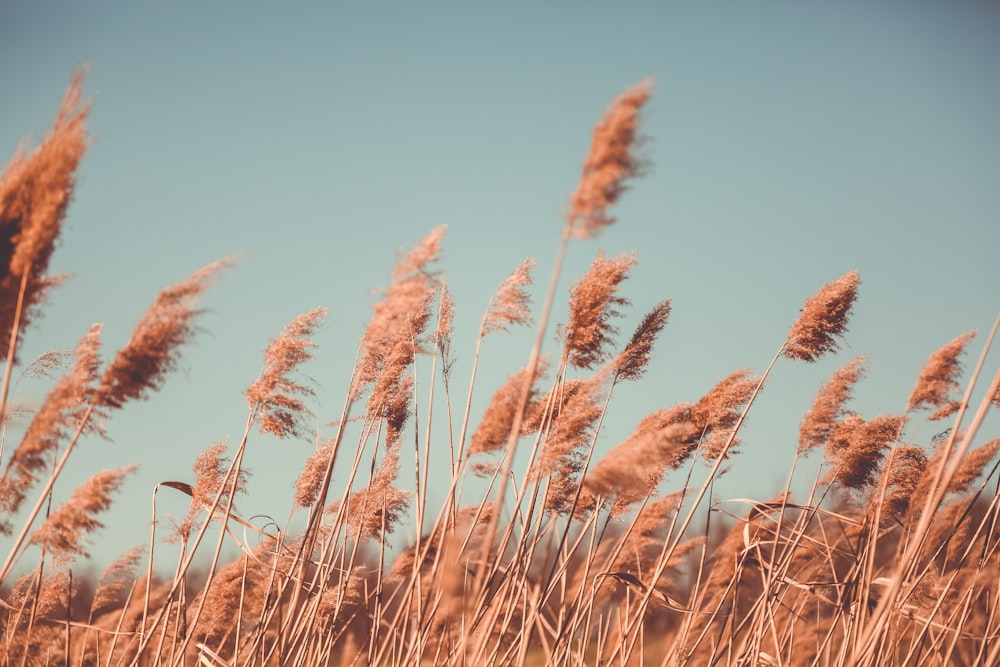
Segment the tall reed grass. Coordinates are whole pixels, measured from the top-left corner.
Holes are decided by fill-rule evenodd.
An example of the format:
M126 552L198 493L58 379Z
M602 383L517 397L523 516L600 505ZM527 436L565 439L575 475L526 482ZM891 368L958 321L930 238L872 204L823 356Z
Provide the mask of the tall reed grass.
M964 376L962 359L974 336L964 332L932 354L896 414L865 418L852 408L852 392L865 373L865 357L851 358L823 384L802 422L785 489L726 517L711 493L720 473L739 464L741 428L777 364L808 363L840 351L861 281L853 270L832 280L801 306L788 304L790 329L763 374L737 369L699 398L653 411L603 457L594 449L619 384L642 380L672 311L669 299L654 305L623 345L617 323L631 305L623 290L637 257L599 254L569 290L567 322L557 328L558 349L545 350L566 249L615 225L612 209L642 168L640 120L652 83L643 81L617 98L595 128L577 190L570 195L553 271L538 313L532 312L533 261L517 265L489 299L474 344L470 377L455 385L451 295L437 264L447 230L439 227L399 257L367 326L328 440L313 434L306 400L315 390L300 368L317 352L313 337L327 314L321 307L298 316L265 346L260 374L246 389L247 416L239 443L209 446L193 463L193 482L164 481L154 489L149 545L127 551L95 581L79 578L79 566L130 468L100 471L76 490L66 504L51 508L52 493L82 436L100 433L104 419L160 388L198 329L199 299L231 262L226 258L161 291L123 348L102 363L100 326L83 333L71 363L44 355L24 372L62 372L14 447L0 453L0 528L5 536L0 579L0 662L4 665L633 665L984 665L1000 663L1000 487L997 476L999 441L977 434L987 412L1000 406L1000 375L983 375L996 328L989 332L971 372ZM75 75L51 131L36 150L17 152L0 181L0 229L5 273L0 281L0 339L7 351L0 406L5 416L22 337L42 320L45 292L60 281L46 271L73 192L75 171L88 145L82 73ZM293 506L306 517L302 531L256 527L234 513L257 430L282 438L317 438L294 489ZM535 343L479 416L472 413L478 361L490 338L518 327L535 327ZM164 487L190 496L190 512L164 535L155 500ZM792 495L792 474L813 451L822 459L809 491ZM388 535L407 524L426 528L392 559L387 556ZM164 538L180 545L177 563L160 561ZM449 482L440 506L430 504L432 479ZM236 541L242 554L226 563L221 556L226 541ZM403 456L414 460L413 483L399 478ZM921 439L919 425L937 422L940 436ZM969 400L988 386L978 406ZM421 423L416 406L429 406Z

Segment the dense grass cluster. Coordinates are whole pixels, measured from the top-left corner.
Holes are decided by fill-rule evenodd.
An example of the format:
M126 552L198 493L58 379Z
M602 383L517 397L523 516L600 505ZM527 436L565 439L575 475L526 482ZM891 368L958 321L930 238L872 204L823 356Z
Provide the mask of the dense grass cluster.
M585 275L571 285L566 323L558 328L559 350L543 350L567 245L593 238L615 222L610 212L644 162L636 154L648 82L625 91L596 126L578 189L571 195L548 291L538 313L531 312L532 260L517 266L491 297L481 323L465 395L453 393L452 300L438 264L445 228L436 229L400 256L360 342L352 378L328 438L312 433L311 381L300 374L327 311L319 307L294 319L265 348L260 376L245 391L248 409L242 440L230 447L214 444L194 461L192 482L164 482L154 491L154 510L149 546L129 550L95 581L77 575L101 516L133 468L100 471L74 492L68 503L50 508L50 495L82 437L100 432L102 421L157 391L198 329L199 299L231 261L222 260L161 291L123 348L101 362L101 331L96 325L82 337L71 360L52 353L25 365L21 372L55 377L45 400L20 434L19 445L0 449L0 665L746 664L747 665L996 665L1000 661L1000 516L995 440L978 438L978 430L989 410L1000 407L1000 376L983 376L991 331L976 366L963 378L961 359L973 334L963 333L929 357L901 413L866 419L849 407L866 359L857 357L833 373L802 420L787 487L774 497L747 501L745 515L724 517L707 500L720 473L739 464L740 428L776 363L807 363L839 351L861 279L853 270L825 285L801 309L760 377L737 370L693 402L662 408L642 418L632 433L603 456L594 455L598 434L620 383L640 381L670 315L670 301L655 304L623 346L615 322L631 304L620 290L636 261L632 255L598 255ZM73 189L75 172L87 146L81 75L73 81L51 132L33 153L17 153L0 180L0 344L7 350L0 409L6 420L19 342L30 324L38 324L46 291L59 281L46 274ZM245 481L246 446L258 430L282 438L304 437L318 442L304 464L292 499L301 532L249 525L233 510ZM477 363L485 340L519 326L538 332L524 367L515 366L482 415L471 415ZM190 512L167 531L156 519L155 494L162 486L190 495ZM790 493L798 460L813 452L823 461L808 493ZM387 535L402 525L424 527L395 558L386 557ZM450 482L441 506L429 506L429 477ZM180 545L175 565L157 560L157 547L166 538ZM399 480L401 456L415 460L415 479ZM242 555L225 563L220 556L228 539L240 544ZM414 358L430 358L418 397ZM975 386L985 399L969 404Z

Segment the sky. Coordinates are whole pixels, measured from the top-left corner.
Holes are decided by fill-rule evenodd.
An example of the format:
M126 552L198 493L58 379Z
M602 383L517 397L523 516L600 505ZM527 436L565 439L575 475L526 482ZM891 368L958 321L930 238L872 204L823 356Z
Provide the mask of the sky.
M455 411L462 411L480 317L498 283L526 257L536 258L536 314L553 266L568 196L576 187L592 129L617 94L651 76L656 90L642 117L649 172L634 182L614 212L619 221L599 238L570 244L546 349L556 351L554 325L565 321L567 290L599 253L637 252L638 263L621 293L634 304L620 323L622 344L645 312L667 297L674 308L644 381L617 389L597 445L598 456L626 436L643 414L696 399L735 369L765 370L807 298L830 280L856 269L863 280L843 352L814 364L779 360L741 433L744 449L716 490L716 499L773 496L785 483L801 420L822 381L856 354L868 355L868 374L850 407L866 417L901 412L927 355L966 330L979 331L964 360L971 370L999 311L1000 175L999 7L990 2L664 2L83 3L17 1L0 6L0 160L7 161L22 140L36 146L52 122L74 68L89 63L84 92L93 104L88 124L92 139L50 271L73 273L24 340L24 360L51 349L71 349L92 323L103 322L105 358L120 347L158 291L220 257L240 259L206 297L202 330L161 392L114 415L106 425L110 441L85 439L55 491L56 503L97 470L138 463L91 548L98 564L149 538L152 488L160 480L192 481L194 457L217 440L239 441L248 412L243 392L260 370L264 346L295 316L321 305L331 310L306 373L318 383L313 409L322 439L340 411L361 333L398 254L441 224L449 226L440 265L456 299ZM286 522L295 478L314 444L252 435L246 457L253 476L238 511ZM473 425L500 383L529 359L533 330L486 339L472 405ZM187 511L185 497L162 492L157 500L159 532ZM44 382L23 380L12 399L38 405L48 387ZM438 444L431 506L445 481L446 451ZM924 443L941 427L916 423L907 436ZM430 360L420 358L417 384L426 391ZM412 524L399 529L401 544L414 536ZM990 378L998 366L995 351L985 366Z

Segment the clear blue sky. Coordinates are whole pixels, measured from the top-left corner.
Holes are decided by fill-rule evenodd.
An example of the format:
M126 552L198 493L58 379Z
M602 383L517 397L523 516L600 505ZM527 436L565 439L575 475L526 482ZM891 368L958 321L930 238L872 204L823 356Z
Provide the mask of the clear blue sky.
M375 288L385 284L396 253L441 223L449 226L442 265L458 303L456 388L466 385L478 320L494 287L525 257L537 257L537 305L551 269L567 197L576 185L592 128L615 94L650 75L657 83L644 125L653 166L617 207L619 223L598 240L572 245L560 294L598 252L638 251L639 262L623 292L635 303L623 337L655 302L670 296L674 310L646 380L617 394L600 448L612 447L647 411L698 397L734 369L764 370L805 300L824 283L856 268L863 278L846 351L816 365L780 362L744 430L744 450L719 495L769 497L784 482L802 416L821 381L855 354L870 354L869 375L852 406L866 416L900 411L927 355L966 329L980 330L966 360L971 367L998 310L1000 227L1000 7L990 2L444 3L90 3L17 1L0 7L0 155L5 162L21 139L39 140L54 117L74 66L91 62L85 90L94 103L89 126L96 141L81 166L76 194L51 270L75 274L28 337L24 359L51 348L71 348L92 322L103 321L107 357L120 346L159 289L224 255L244 258L208 296L204 330L163 392L114 416L107 429L114 442L86 441L57 493L57 501L97 469L137 462L143 467L126 486L93 552L102 563L148 537L150 489L159 480L187 480L196 454L220 438L239 439L247 412L242 392L259 372L262 348L292 317L322 304L332 312L309 373L321 384L315 408L320 424L336 419ZM251 492L238 505L244 515L264 513L284 522L295 478L312 445L254 436L250 444ZM531 332L486 341L473 417L477 419L497 384L528 360ZM40 400L47 387L25 381L14 398ZM167 492L160 507L182 516L187 505Z

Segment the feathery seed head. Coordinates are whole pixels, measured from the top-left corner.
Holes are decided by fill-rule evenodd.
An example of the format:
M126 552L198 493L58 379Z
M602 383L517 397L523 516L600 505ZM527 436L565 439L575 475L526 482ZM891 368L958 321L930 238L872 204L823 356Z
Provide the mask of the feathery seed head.
M799 453L803 454L812 449L824 446L837 422L844 415L844 407L851 397L853 387L864 374L865 357L860 356L853 359L845 366L834 373L828 382L821 387L812 408L804 417L800 426Z
M74 73L57 118L45 139L33 154L25 158L19 149L0 178L0 300L0 347L8 348L22 280L26 278L20 329L26 328L39 313L38 307L44 300L46 292L54 283L44 276L75 187L76 171L88 144L85 122L91 106L82 102L82 86L85 70L81 69Z
M532 321L530 310L531 296L524 288L533 282L531 272L536 261L530 258L523 261L501 284L491 299L489 309L484 319L480 336L484 336L495 331L509 331L509 325L530 325Z
M850 310L857 296L857 288L861 281L857 271L851 271L824 286L817 294L807 300L798 319L791 328L783 352L786 357L812 362L827 352L838 350L839 346L835 339L846 334Z
M291 378L291 373L312 358L311 349L317 345L311 338L327 316L327 309L320 307L298 316L287 324L279 336L271 340L265 351L264 368L260 376L246 389L246 397L251 408L257 410L257 419L262 432L269 432L281 438L292 436L299 437L303 432L303 421L310 413L300 397L312 396L314 392L311 387Z
M580 238L597 237L603 228L614 223L615 219L608 214L608 209L617 202L626 189L626 181L640 174L644 162L635 156L635 149L641 141L639 135L639 112L651 95L652 82L648 80L632 87L614 101L605 116L594 129L590 151L584 163L581 180L576 191L571 196L567 218L573 236Z
M98 404L112 408L122 408L129 400L144 399L149 391L159 389L165 381L165 376L177 366L181 346L191 340L196 330L195 321L204 311L195 307L202 295L215 281L222 270L231 266L234 260L227 258L211 264L197 271L184 281L161 291L134 330L130 339L116 355L101 379L98 391Z
M923 367L917 382L908 399L907 410L926 408L938 408L928 419L933 421L948 417L959 409L959 401L952 397L952 393L960 390L958 380L962 369L960 357L968 343L975 335L974 330L962 334L936 351L927 361Z
M616 381L621 380L637 380L642 377L652 356L653 345L666 324L670 313L670 300L665 300L659 304L649 313L643 319L625 348L614 361L613 366Z
M57 563L69 562L77 556L88 557L87 547L90 533L104 526L95 516L111 507L113 493L117 491L124 482L126 477L138 467L134 465L113 470L104 470L93 476L74 491L69 500L52 512L30 538L30 544L45 545Z
M570 288L569 321L564 330L565 343L564 356L573 367L591 369L606 358L606 348L613 342L612 337L619 332L611 323L612 319L623 316L619 308L630 304L627 299L616 295L620 285L628 276L628 272L636 263L635 253L626 253L608 259L602 250L594 260L587 274Z

